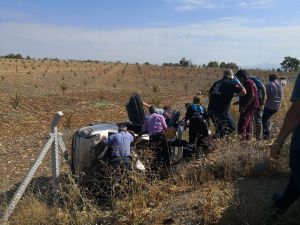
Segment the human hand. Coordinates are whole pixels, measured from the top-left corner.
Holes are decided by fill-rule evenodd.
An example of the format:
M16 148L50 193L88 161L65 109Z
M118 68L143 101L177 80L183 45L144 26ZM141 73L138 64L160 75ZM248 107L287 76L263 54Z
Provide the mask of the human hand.
M274 158L275 159L279 159L280 153L280 151L283 145L284 144L275 140L270 147L271 149L270 153L270 157Z
M102 138L101 136L100 142L102 142L106 140L107 139L104 135Z

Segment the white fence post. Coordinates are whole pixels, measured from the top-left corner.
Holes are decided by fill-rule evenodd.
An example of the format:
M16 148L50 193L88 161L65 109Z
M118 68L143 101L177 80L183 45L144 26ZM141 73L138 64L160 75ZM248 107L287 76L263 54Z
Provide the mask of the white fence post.
M58 145L58 135L57 126L63 114L62 112L58 112L52 122L51 127L51 132L54 136L54 143L52 143L52 158L51 156L52 164L52 176L53 188L53 192L54 202L56 203L58 199L58 180L60 172L60 163Z
M63 114L62 112L58 112L55 116L51 124L51 130L50 137L46 144L42 150L28 173L25 178L16 191L7 208L0 222L0 224L5 224L8 220L14 209L19 201L23 195L26 189L33 177L36 171L42 162L52 144L52 176L54 189L54 193L56 196L58 190L57 187L57 181L59 174L59 156L58 145L61 146L63 153L65 150L64 144L60 136L57 131L57 126Z

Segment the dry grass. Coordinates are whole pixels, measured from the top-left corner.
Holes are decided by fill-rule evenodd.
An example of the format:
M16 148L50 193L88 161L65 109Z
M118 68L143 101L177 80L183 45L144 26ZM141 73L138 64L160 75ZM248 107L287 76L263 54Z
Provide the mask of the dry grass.
M239 205L235 197L235 183L241 179L247 179L247 177L268 177L286 171L286 162L277 162L268 160L267 149L265 145L254 142L248 144L247 148L240 148L240 143L231 141L226 144L217 143L214 151L206 156L187 162L183 162L161 173L162 179L148 179L143 175L133 172L124 178L119 187L118 193L123 192L122 198L116 197L112 192L107 193L108 198L101 199L100 203L96 195L87 190L78 188L72 178L68 175L64 180L62 189L62 203L60 207L50 206L31 195L26 196L13 214L10 224L43 224L49 221L55 224L95 224L100 221L105 224L164 224L170 222L177 224L214 224L221 221L227 209L233 205ZM106 201L106 207L103 207L102 203ZM251 218L245 218L245 221L251 221ZM131 183L127 181L130 176ZM102 187L96 185L96 189ZM184 211L187 215L181 215Z

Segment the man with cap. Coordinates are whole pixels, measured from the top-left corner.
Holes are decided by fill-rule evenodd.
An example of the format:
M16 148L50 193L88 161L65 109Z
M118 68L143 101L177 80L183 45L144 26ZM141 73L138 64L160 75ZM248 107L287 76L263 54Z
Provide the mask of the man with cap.
M110 135L107 139L105 138L101 140L106 144L111 146L112 148L111 157L111 161L112 165L116 168L121 166L122 165L126 167L124 168L131 169L131 144L134 140L134 139L133 135L129 132L128 133L127 128L124 124L119 127L119 132L115 134Z
M234 123L229 113L229 109L233 98L235 94L242 96L246 95L246 90L238 80L234 78L232 70L225 70L223 74L223 78L215 82L212 86L209 91L209 97L208 114L214 125L216 130L216 137L221 138L229 134L234 132L236 128Z
M280 108L283 96L283 88L286 84L287 83L287 79L283 77L279 78L277 74L270 74L269 77L269 83L265 85L266 90L267 98L262 118L263 132L263 137L266 141L267 140L271 138L270 119L279 109Z
M259 106L259 98L257 86L256 86L254 81L249 78L249 73L244 70L238 70L235 76L240 80L240 81L246 90L246 95L244 96L240 96L239 101L239 108L240 116L238 124L238 130L239 136L241 140L250 140L252 136L253 119L255 111L256 111Z

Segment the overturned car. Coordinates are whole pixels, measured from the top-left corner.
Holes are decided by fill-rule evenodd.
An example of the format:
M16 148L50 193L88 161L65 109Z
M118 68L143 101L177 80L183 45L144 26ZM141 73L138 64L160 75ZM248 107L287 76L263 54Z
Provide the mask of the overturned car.
M133 160L132 159L134 169L143 170L145 169L139 158L144 151L139 146L146 146L149 142L149 136L146 134L141 134L142 126L146 116L141 98L136 92L130 98L126 106L129 122L113 123L94 123L80 129L73 134L72 147L72 155L71 168L73 173L79 182L84 184L94 181L96 171L99 171L99 166L103 163L109 163L111 158L111 147L102 143L100 140L104 137L108 137L113 134L118 133L119 127L126 125L128 130L136 137L132 147L135 156ZM183 147L180 143L182 139L182 131L179 125L176 134L169 141L172 162L177 161L182 157Z

